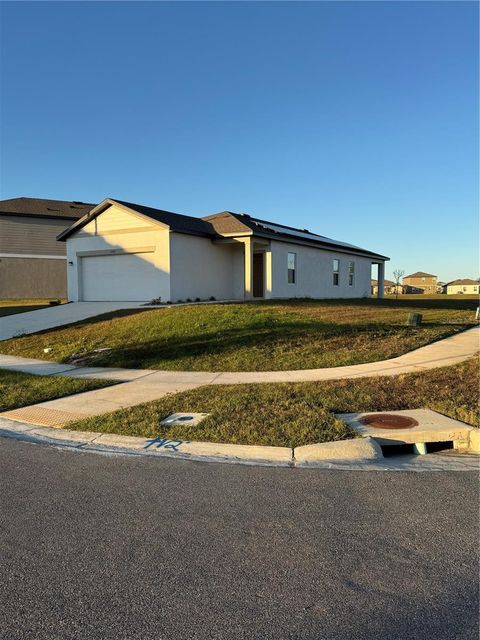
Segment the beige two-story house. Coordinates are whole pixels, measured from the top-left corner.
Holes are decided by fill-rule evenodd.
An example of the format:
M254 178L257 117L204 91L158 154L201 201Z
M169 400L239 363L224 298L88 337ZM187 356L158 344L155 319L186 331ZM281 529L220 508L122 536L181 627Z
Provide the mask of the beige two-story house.
M67 293L67 276L65 243L57 241L56 236L92 209L95 205L79 202L21 197L0 201L0 299L45 298L65 298Z
M437 294L437 276L429 273L419 271L402 278L403 292L406 294L410 293L427 294Z

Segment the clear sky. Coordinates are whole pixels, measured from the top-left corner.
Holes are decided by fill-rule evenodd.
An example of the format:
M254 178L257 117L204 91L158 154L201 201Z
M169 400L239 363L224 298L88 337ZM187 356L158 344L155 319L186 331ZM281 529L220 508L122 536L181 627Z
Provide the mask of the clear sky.
M1 198L29 196L97 202L108 196L197 216L230 209L305 228L391 256L387 276L397 267L409 272L420 270L437 274L441 280L478 276L478 5L474 2L2 2Z

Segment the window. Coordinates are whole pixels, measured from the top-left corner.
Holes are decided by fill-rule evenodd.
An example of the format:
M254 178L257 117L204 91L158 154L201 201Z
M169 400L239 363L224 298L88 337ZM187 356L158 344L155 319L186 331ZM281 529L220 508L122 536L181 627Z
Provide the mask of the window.
M287 255L288 280L288 284L295 284L296 280L296 253L290 253L290 251Z
M354 284L355 262L351 261L349 262L348 281L349 286L353 286Z
M338 287L339 283L339 260L334 258L333 263L333 285Z

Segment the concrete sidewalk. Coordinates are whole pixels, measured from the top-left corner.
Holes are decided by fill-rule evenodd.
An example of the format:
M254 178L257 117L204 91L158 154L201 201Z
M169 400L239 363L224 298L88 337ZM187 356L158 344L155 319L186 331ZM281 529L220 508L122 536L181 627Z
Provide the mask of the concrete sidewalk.
M195 372L92 368L79 368L67 365L0 355L0 368L42 375L54 375L82 378L98 378L116 380L124 383L107 388L95 390L10 411L0 414L3 417L35 424L60 427L71 421L102 414L158 399L166 395L206 385L287 382L321 381L380 376L392 376L457 364L475 355L479 350L480 327L475 327L459 334L431 344L396 358L379 362L341 367L293 371L249 372Z
M6 340L20 335L33 333L73 323L102 314L123 309L133 309L142 307L142 302L79 302L59 305L11 315L0 317L0 340Z

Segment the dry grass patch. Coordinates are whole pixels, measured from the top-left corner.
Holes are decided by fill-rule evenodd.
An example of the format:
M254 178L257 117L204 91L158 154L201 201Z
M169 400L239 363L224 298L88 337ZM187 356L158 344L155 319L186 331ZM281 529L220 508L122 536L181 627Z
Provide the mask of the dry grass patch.
M306 444L345 439L355 435L345 424L335 418L334 413L428 408L479 427L478 408L479 371L477 358L459 365L418 373L387 377L312 383L265 384L208 386L169 396L153 402L75 423L67 428L138 436L294 447ZM198 425L159 426L159 422L175 412L204 412L212 414Z

